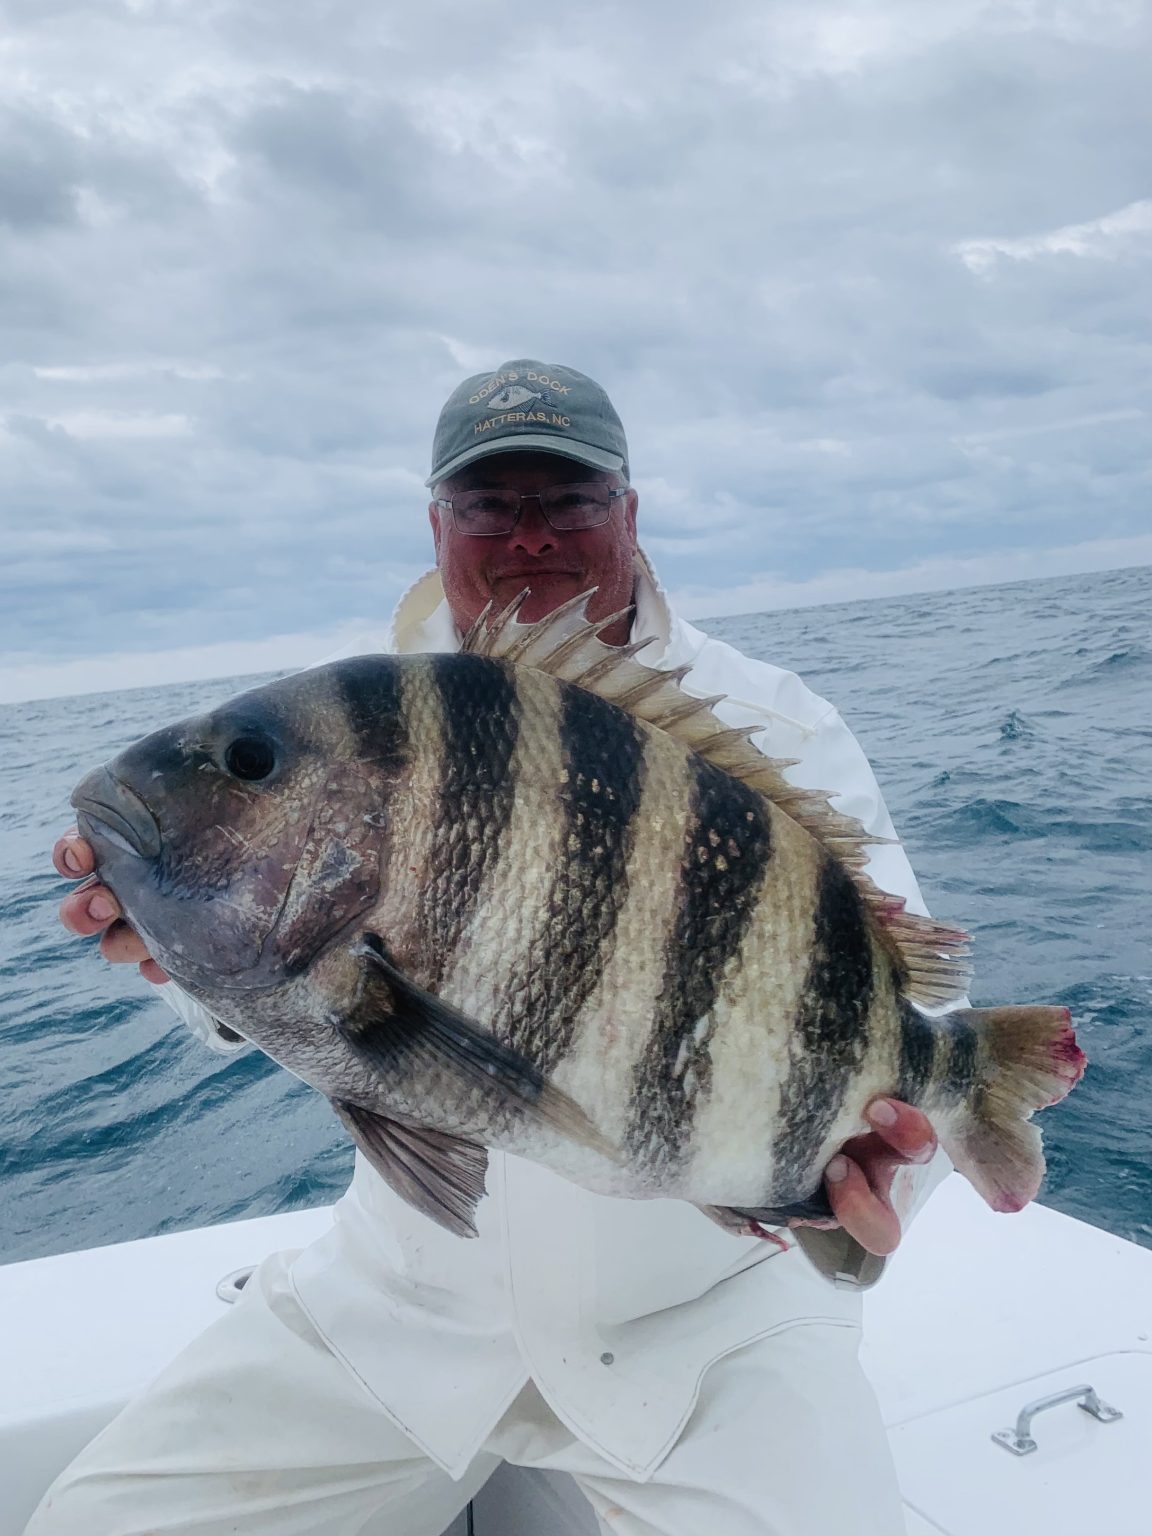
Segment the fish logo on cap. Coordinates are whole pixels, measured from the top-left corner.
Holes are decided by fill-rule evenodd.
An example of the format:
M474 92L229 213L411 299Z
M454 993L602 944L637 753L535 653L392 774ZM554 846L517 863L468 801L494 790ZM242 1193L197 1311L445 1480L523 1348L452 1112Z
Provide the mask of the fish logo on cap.
M544 390L533 390L517 384L502 388L499 392L490 396L479 404L484 408L499 411L513 410L531 400L537 400L544 404L553 404L553 397L550 391Z

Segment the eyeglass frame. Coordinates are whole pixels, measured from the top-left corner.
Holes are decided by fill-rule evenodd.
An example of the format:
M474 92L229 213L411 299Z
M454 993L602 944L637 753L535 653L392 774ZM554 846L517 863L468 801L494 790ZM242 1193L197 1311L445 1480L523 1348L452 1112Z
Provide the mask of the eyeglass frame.
M626 485L622 487L608 487L608 504L603 518L596 522L585 524L578 528L561 528L552 523L544 508L541 491L530 493L519 493L520 503L513 523L509 529L486 533L462 527L457 519L452 498L433 497L433 505L449 512L455 529L464 536L475 537L506 537L515 531L523 517L523 501L527 499L537 499L542 517L552 530L561 533L583 532L603 526L610 520L613 500L627 495L632 487ZM550 486L543 489L562 491L573 485L598 484L603 482L569 482L568 485ZM510 493L512 487L477 488Z

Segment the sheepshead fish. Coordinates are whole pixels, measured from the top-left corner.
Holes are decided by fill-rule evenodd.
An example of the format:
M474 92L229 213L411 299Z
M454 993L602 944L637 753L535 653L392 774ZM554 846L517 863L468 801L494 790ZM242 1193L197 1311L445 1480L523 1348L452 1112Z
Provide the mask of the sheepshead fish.
M1066 1009L1039 1005L938 1011L962 999L969 976L965 933L910 914L866 876L868 836L819 794L796 788L775 762L681 686L685 672L654 672L637 660L644 643L608 647L580 598L534 626L484 615L457 655L365 656L311 670L245 693L210 713L153 734L83 780L72 798L100 871L161 966L213 1015L326 1095L364 1153L402 1197L454 1232L473 1235L489 1147L523 1155L605 1195L688 1200L735 1233L830 1212L821 1192L825 1164L863 1125L866 1102L887 1093L923 1109L955 1164L995 1209L1016 1210L1037 1194L1044 1167L1033 1111L1062 1099L1084 1071Z

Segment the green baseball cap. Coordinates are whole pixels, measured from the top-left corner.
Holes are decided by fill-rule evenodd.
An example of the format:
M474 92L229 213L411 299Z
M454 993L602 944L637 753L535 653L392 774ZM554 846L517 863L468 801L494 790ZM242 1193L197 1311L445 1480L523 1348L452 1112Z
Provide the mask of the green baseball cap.
M623 426L606 392L594 380L571 368L524 359L505 362L497 371L469 377L455 390L441 411L433 440L433 470L425 484L429 487L485 456L508 451L539 451L557 454L598 469L628 475L628 450Z

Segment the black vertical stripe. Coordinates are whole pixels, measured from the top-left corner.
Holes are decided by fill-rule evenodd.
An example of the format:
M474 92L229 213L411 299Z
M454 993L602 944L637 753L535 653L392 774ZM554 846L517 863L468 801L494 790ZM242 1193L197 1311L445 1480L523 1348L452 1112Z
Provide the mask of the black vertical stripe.
M782 1089L776 1141L773 1150L772 1205L809 1196L822 1171L815 1164L821 1147L844 1102L852 1075L862 1062L868 1043L868 1016L874 990L872 946L862 901L847 871L833 857L823 856L818 875L810 959L790 1042L790 1067Z
M377 905L395 834L388 804L408 760L409 747L398 659L384 655L358 657L305 672L272 687L284 690L284 718L274 729L309 733L302 746L316 758L307 776L312 796L303 809L307 819L294 853L289 883L263 948L262 967L277 965L285 975L298 975L311 966L323 945L357 918L367 918Z
M959 1009L940 1017L936 1024L943 1043L941 1068L938 1072L942 1094L959 1099L969 1099L976 1084L977 1074L978 1039L977 1032L968 1021L966 1009Z
M334 664L332 670L334 684L345 723L353 738L357 757L383 769L386 774L393 774L403 768L409 758L409 742L403 702L402 662L398 657L380 655L359 657Z
M500 858L516 792L512 767L518 734L519 716L513 668L503 663L475 655L447 654L429 657L432 680L439 696L442 716L444 769L429 861L420 906L421 947L427 967L425 985L432 990L445 972L474 911L485 879Z
M932 1077L936 1044L939 1032L933 1022L904 998L897 996L900 1029L899 1080L896 1095L898 1100L915 1106L921 1104Z
M711 1074L711 1024L696 1038L696 1026L712 1012L725 966L740 950L772 855L770 812L759 794L709 763L694 758L691 804L681 862L681 895L673 933L669 937L665 975L648 1042L634 1069L632 1114L626 1137L627 1150L640 1165L655 1169L678 1167L688 1155L696 1095L707 1093ZM685 1080L690 1070L697 1084L696 1094L685 1091Z
M564 851L558 863L537 937L508 985L506 1006L497 1026L502 1039L528 1055L537 1067L549 1073L571 1049L575 1022L613 952L617 922L628 895L627 869L645 782L644 734L628 713L579 686L561 684L558 722L566 777L559 790L564 820Z

